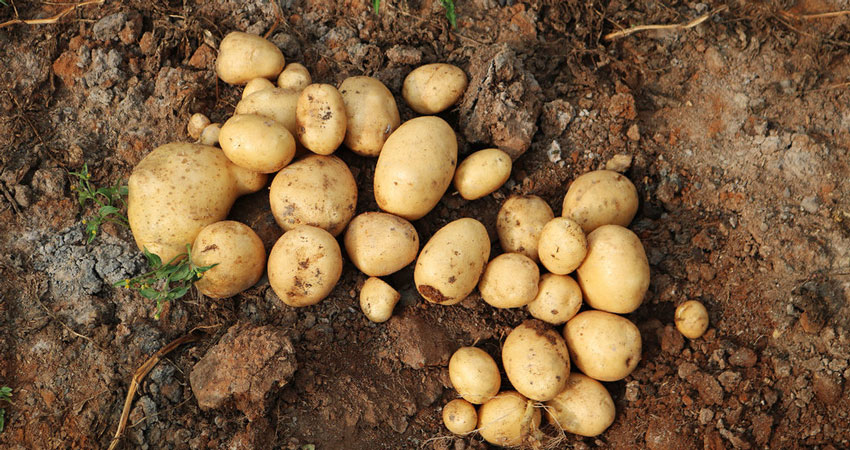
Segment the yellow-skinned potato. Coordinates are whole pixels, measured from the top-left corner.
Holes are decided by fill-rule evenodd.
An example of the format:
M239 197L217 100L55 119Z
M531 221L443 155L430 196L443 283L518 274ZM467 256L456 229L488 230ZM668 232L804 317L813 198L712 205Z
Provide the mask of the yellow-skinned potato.
M538 240L538 256L540 261L546 269L555 274L565 275L573 272L580 266L587 254L587 239L580 225L572 219L564 217L555 217L543 227Z
M400 294L391 286L379 278L375 277L370 277L364 283L360 292L359 301L361 309L369 320L376 323L381 323L387 321L392 315L393 310L400 298Z
M201 133L199 139L199 143L203 145L210 146L215 146L219 144L219 138L221 127L221 123L212 123L204 128Z
M458 435L463 435L471 432L477 427L478 417L475 407L470 403L462 399L454 399L444 406L442 416L446 428L451 432Z
M478 427L481 437L491 444L507 447L519 446L538 429L541 421L541 414L540 409L536 408L533 401L529 400L519 393L514 391L503 391L480 407L478 413Z
M307 68L301 64L297 63L291 63L286 65L286 66L277 78L278 87L288 89L294 89L300 91L312 83L312 80L309 72Z
M468 81L466 74L458 67L450 64L440 63L422 65L409 73L403 82L402 96L411 108L419 114L430 115L444 111L457 102L463 94L467 87Z
M337 149L344 139L347 125L347 119L344 102L339 92L334 86L326 84L311 84L303 89L297 103L296 110L296 128L297 136L302 145L314 153L322 155L329 155Z
M450 125L440 118L432 116L425 116L412 119L404 123L388 138L378 159L374 175L374 193L377 204L383 210L414 221L424 216L436 206L452 180L457 160L457 143L456 136Z
M603 225L587 235L588 247L587 255L577 270L577 280L582 288L585 302L593 308L614 313L623 314L631 313L639 307L649 286L650 280L650 271L648 261L640 239L630 229L617 225Z
M534 195L525 195L523 196L512 196L504 202L498 213L496 227L501 246L504 252L512 252L524 254L535 262L539 262L538 251L538 240L544 226L554 218L554 214L548 204L541 197Z
M537 295L533 301L527 305L529 313L535 318L553 325L560 325L565 323L577 314L582 304L582 295L581 290L577 282L569 276L548 273L541 276Z
M152 252L166 262L186 251L186 245L193 242L202 228L212 223L224 220L237 197L248 193L255 192L265 186L266 175L246 170L231 163L220 149L204 145L183 143L171 143L158 147L140 161L129 178L128 215L129 223L138 247Z
M254 78L247 83L243 90L241 97L243 99L255 92L267 89L271 89L275 87L275 86L272 82L265 78Z
M579 373L571 373L565 389L554 398L546 403L546 413L550 423L570 433L588 437L593 437L601 434L614 422L616 410L612 397L604 386L598 381Z
M505 340L502 350L503 367L509 380L517 391L532 400L547 401L553 398L565 388L570 372L570 356L564 339L554 330L541 321L532 319L525 321L511 332Z
M266 254L262 241L250 227L236 221L221 221L204 227L197 236L192 247L192 263L197 266L207 266L216 264L216 266L203 273L203 277L194 284L202 294L214 298L227 298L246 290L258 282L265 270Z
M289 165L276 174L270 187L270 206L275 219L279 226L287 231L301 225L311 225L325 229L335 236L341 233L354 215L357 201L357 187L356 182L347 165L341 160L333 156L310 155Z
M562 216L571 218L580 224L585 233L589 233L602 225L611 224L619 225L624 227L628 225L634 217L638 208L638 200L636 188L628 178L617 172L606 170L599 170L586 173L575 179L570 185L564 198Z
M366 212L355 217L351 221L345 233L344 244L349 258L358 269L367 275L374 277L385 276L396 272L413 262L416 258L419 248L419 238L416 230L411 223L404 219L390 214L379 212Z
M283 54L273 43L259 36L241 32L234 31L225 36L219 46L219 52L216 61L216 72L220 79L229 84L239 85L244 84L255 78L272 78L277 77L284 67L285 61Z
M237 104L234 114L255 114L273 119L286 127L294 137L296 134L296 111L297 103L301 90L274 88L254 92L244 98Z
M203 129L207 127L211 123L208 117L201 113L196 113L191 116L189 121L187 125L187 131L190 137L196 140L200 138L200 135Z
M461 347L450 358L448 370L452 385L462 398L471 403L478 404L485 403L498 393L501 385L501 377L499 369L494 359L484 351L475 347Z
M685 302L678 306L675 312L675 324L680 333L690 339L697 339L703 335L708 327L709 321L708 312L703 304L695 300L691 300Z
M423 248L417 260L414 272L414 279L418 292L429 302L446 305L451 305L461 302L475 289L490 253L490 241L485 227L479 221L469 218L462 218L449 223L435 233Z
M241 167L261 173L273 173L279 171L291 161L295 154L295 141L291 133L281 124L270 118L252 114L237 114L228 119L221 128L219 135L219 143L226 156L235 164Z
M478 151L470 155L458 165L454 178L454 186L465 200L473 200L483 197L495 191L507 181L510 175L512 164L510 156L506 153L498 149L493 148Z
M342 260L341 251L335 238L323 229L307 225L302 225L283 234L274 245L268 257L268 276L270 285L279 298L287 305L295 307L309 306L317 303L329 295L340 278L342 271Z
M486 267L479 284L479 290L483 300L492 306L499 308L514 308L524 306L533 301L537 294L539 281L539 268L531 259L524 255L517 253L504 253L493 259Z
M375 78L364 76L356 76L345 79L339 87L339 91L343 98L348 120L348 124L344 141L346 146L354 152L362 156L374 157L379 155L385 142L392 132L398 128L400 123L400 118L395 100L392 94L384 84Z
M640 333L636 325L624 317L602 311L589 310L578 314L566 323L563 332L574 365L586 375L597 380L609 382L623 379L635 369L641 357L642 343Z

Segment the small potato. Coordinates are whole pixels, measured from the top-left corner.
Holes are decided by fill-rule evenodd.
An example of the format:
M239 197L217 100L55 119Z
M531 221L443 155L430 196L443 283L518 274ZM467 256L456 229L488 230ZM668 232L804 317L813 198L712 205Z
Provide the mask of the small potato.
M477 427L478 417L475 407L470 403L462 399L454 399L444 406L442 416L445 426L451 432L458 435L463 435L471 432Z
M429 302L446 305L451 305L461 302L475 289L490 253L490 241L485 227L479 221L469 218L462 218L449 223L435 233L423 248L417 260L414 272L414 279L418 292Z
M285 126L290 133L294 136L296 135L296 105L301 91L290 89L271 88L255 92L242 99L237 105L234 114L254 114L273 119Z
M704 334L708 327L709 319L707 310L703 304L695 300L691 300L685 302L678 306L675 312L675 324L680 333L690 339L697 339Z
M243 90L241 97L243 99L255 92L267 89L271 89L275 87L275 86L272 82L265 78L254 78L248 82Z
M220 131L219 140L221 147L225 154L234 164L247 169L262 173L272 173L277 172L287 165L295 155L295 141L291 133L281 124L270 118L252 114L238 114L233 116L225 122Z
M266 254L261 238L249 227L236 221L221 221L204 227L197 236L192 247L192 263L197 266L217 265L204 273L202 278L194 284L202 294L214 298L227 298L242 292L257 283L262 276L266 266Z
M268 259L268 276L270 285L279 298L286 304L294 307L309 306L317 303L329 295L340 278L342 271L342 257L340 248L335 238L323 229L307 225L301 225L283 234L273 246Z
M557 217L548 222L541 231L538 242L538 255L541 263L552 273L563 275L571 273L580 266L587 254L587 239L579 224L573 220L565 217Z
M519 393L512 391L503 391L480 407L478 414L478 427L481 437L491 444L506 447L519 446L538 429L541 421L541 410L535 407L533 401L529 400Z
M291 63L286 65L286 66L277 78L278 87L286 89L294 89L300 91L312 83L312 80L309 72L307 68L301 64L297 63Z
M606 388L599 382L582 374L573 372L569 375L569 379L564 390L551 400L546 402L546 413L550 423L565 431L582 436L593 437L603 433L614 421L616 412L613 400Z
M360 306L362 311L371 322L380 323L387 321L392 315L393 310L400 298L400 294L388 284L379 278L375 277L370 277L364 283L360 292Z
M341 233L354 215L357 201L357 187L356 182L347 165L339 158L332 156L310 155L287 166L275 176L270 187L270 206L276 222L283 230L288 231L302 224L311 225L325 229L335 236Z
M204 128L200 135L199 142L200 144L210 146L215 146L219 144L219 139L221 127L221 123L212 123Z
M504 202L498 213L496 227L501 246L504 252L511 252L520 253L530 258L535 262L539 262L538 249L538 243L540 234L545 225L553 219L554 215L548 204L540 197L533 195L512 196Z
M192 139L198 140L200 136L203 129L211 123L208 117L201 113L194 113L190 118L187 126L187 130L189 135Z
M577 270L577 280L582 288L585 302L594 309L621 314L631 313L639 307L649 286L650 280L650 273L648 261L640 239L630 230L618 225L602 225L587 236L588 246L587 256Z
M574 180L569 187L564 199L562 216L571 218L581 225L584 232L589 233L602 225L613 224L625 227L633 220L638 208L638 200L636 188L628 178L616 172L607 170L599 170L585 173Z
M641 337L637 326L624 317L602 311L589 310L578 314L566 323L563 332L573 362L578 369L586 375L597 380L609 382L623 379L635 369L641 357Z
M395 99L387 87L377 79L365 76L356 76L345 79L339 87L339 91L344 101L348 123L344 140L346 146L354 152L362 156L375 157L381 153L384 143L393 131L399 127L400 119Z
M355 217L351 221L345 233L344 242L347 254L354 265L365 274L374 277L384 276L394 273L412 263L416 258L419 248L419 238L416 230L411 223L404 219L390 214L379 212L366 212Z
M259 36L241 32L234 31L225 36L219 46L219 52L216 61L216 72L220 79L229 84L242 85L256 78L276 78L285 66L285 60L283 54L273 43Z
M565 323L577 314L582 304L582 294L578 283L569 276L549 273L541 276L537 295L533 301L527 305L529 313L535 318L554 325L560 325Z
M524 306L532 302L538 293L539 275L538 266L527 256L517 253L504 253L493 259L486 267L479 284L479 290L483 299L492 306L499 308L515 308Z
M458 67L450 64L440 63L422 65L409 73L403 83L402 96L411 108L419 114L432 115L444 111L457 102L463 94L467 87L468 81L466 74Z
M501 377L499 369L494 359L484 351L475 347L461 347L451 357L449 363L449 376L453 387L466 401L476 404L483 404L497 394L501 385Z
M493 148L478 151L472 154L458 165L454 178L454 186L465 200L473 200L483 197L495 191L507 181L510 175L512 164L510 156L506 153L498 149Z
M547 401L558 395L565 387L570 373L570 357L566 344L559 333L541 321L532 319L525 321L511 332L505 340L502 350L502 359L506 374L514 388L520 393L532 400Z
M326 84L312 84L303 89L297 103L296 110L296 126L297 136L302 145L316 154L328 155L334 152L344 140L347 124L347 119L344 102L341 95L334 86Z

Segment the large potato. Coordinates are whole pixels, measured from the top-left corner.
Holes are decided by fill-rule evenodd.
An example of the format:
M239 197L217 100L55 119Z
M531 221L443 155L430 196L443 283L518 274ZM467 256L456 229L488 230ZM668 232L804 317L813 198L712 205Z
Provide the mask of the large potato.
M236 114L226 121L219 131L219 143L226 156L235 164L241 167L261 173L273 173L279 171L291 161L295 154L295 141L291 133L281 123L269 118L252 114Z
M479 221L469 218L462 218L449 223L435 233L423 248L417 260L414 272L414 279L418 292L428 301L445 305L452 305L464 300L475 288L490 254L490 241L485 227Z
M618 225L603 225L587 235L588 247L587 255L577 270L577 279L583 291L585 302L593 308L614 313L625 314L631 313L639 307L649 286L650 280L650 271L648 261L640 239L630 230Z
M255 114L273 119L286 127L294 137L296 134L296 114L297 102L300 95L300 90L276 88L255 91L238 102L234 114Z
M524 255L517 253L504 253L493 259L486 267L479 284L479 290L483 300L492 306L499 308L515 308L524 306L533 301L538 292L539 276L539 268L531 259Z
M312 79L310 74L306 67L298 63L289 63L285 67L278 77L277 81L278 87L286 89L294 89L300 91L312 83Z
M246 170L231 163L221 150L215 147L184 143L171 143L158 147L140 161L129 178L128 215L129 223L138 247L156 254L164 261L168 261L186 251L186 245L192 243L203 227L225 219L236 198L242 195L260 190L266 184L266 175Z
M609 382L623 379L635 369L641 357L642 342L639 330L632 322L625 318L608 312L591 310L580 313L566 323L563 332L574 365L586 375L597 380Z
M268 276L270 285L279 298L287 305L297 307L313 305L328 296L338 281L342 272L342 258L340 248L335 238L323 229L307 225L301 225L283 234L274 245L268 257Z
M419 238L416 230L411 223L404 219L390 214L379 212L366 212L355 217L350 223L344 237L344 244L348 255L353 264L364 273L370 276L379 277L391 274L403 268L415 260L419 249Z
M450 125L439 117L427 116L412 119L404 123L388 138L378 159L374 175L374 195L379 208L410 220L416 220L426 215L439 201L452 181L457 161L457 143L456 136Z
M285 64L285 60L281 51L271 42L259 36L241 32L234 31L225 36L219 46L219 52L216 62L216 72L220 79L229 84L245 84L255 78L274 78L281 72Z
M499 369L494 359L484 351L475 347L461 347L451 356L448 367L450 380L454 388L463 398L471 403L478 404L484 403L497 394L501 385L501 377Z
M529 313L535 318L554 325L559 325L565 323L577 314L582 304L582 292L577 282L568 276L548 273L541 276L537 296L527 305Z
M345 79L339 87L339 91L343 98L348 120L348 125L344 141L346 146L358 155L375 157L379 155L385 142L392 132L399 127L400 118L394 97L387 87L377 79L365 76L356 76Z
M478 427L481 437L491 444L507 447L518 446L524 443L539 427L541 420L540 409L536 408L533 401L529 400L519 393L512 391L503 391L480 407L478 413Z
M422 65L409 73L403 83L402 96L411 108L419 114L428 115L436 114L445 110L457 102L463 94L467 87L468 81L466 74L458 67L450 64L440 63Z
M518 392L531 399L539 401L548 401L560 393L566 385L570 371L570 356L564 339L554 330L541 321L532 319L525 321L511 332L505 340L502 350L502 359L506 374L512 385Z
M458 165L453 181L455 187L464 199L473 200L483 197L495 191L507 181L510 175L512 164L510 155L498 149L492 148L478 151L470 155Z
M291 164L279 172L273 180L270 189L270 206L275 219L279 226L287 231L303 224L316 226L325 229L335 236L341 233L354 215L357 201L357 186L355 180L348 167L342 160L333 156L310 155Z
M302 145L316 154L327 155L333 153L342 142L344 138L347 125L347 117L342 97L334 86L326 84L311 84L302 91L296 106L296 129L298 138Z
M512 196L504 202L498 213L496 227L501 246L504 252L511 252L520 253L530 258L535 262L539 262L538 251L538 245L539 237L545 225L554 218L554 214L548 204L540 197L533 195L525 195L523 196Z
M573 220L565 217L556 217L546 224L541 231L538 242L538 255L541 263L552 273L563 275L569 274L579 267L587 254L587 239L579 224Z
M572 218L581 226L585 233L589 233L600 226L608 224L627 226L635 216L638 208L638 200L636 188L628 178L617 172L606 170L599 170L586 173L575 179L570 185L564 198L562 216Z
M550 422L565 431L582 436L591 437L601 434L612 424L615 418L615 407L612 397L604 386L598 381L579 373L571 373L565 389L554 398L546 403L546 413Z
M265 270L266 254L262 241L250 227L236 221L221 221L204 227L194 241L191 255L193 264L201 267L216 264L213 268L203 273L203 277L194 284L202 294L215 298L227 298L246 290L258 282Z

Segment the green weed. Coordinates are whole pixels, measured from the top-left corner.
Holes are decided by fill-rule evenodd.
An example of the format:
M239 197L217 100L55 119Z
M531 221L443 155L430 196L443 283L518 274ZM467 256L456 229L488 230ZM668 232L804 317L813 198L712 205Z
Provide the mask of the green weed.
M0 387L0 402L4 401L11 404L12 389L8 386ZM0 433L2 433L5 427L5 409L0 407Z
M96 214L83 220L83 224L87 226L85 232L89 243L95 238L102 224L106 222L110 222L129 227L128 219L121 211L127 207L124 199L128 194L128 187L119 182L110 187L95 188L90 182L91 176L86 163L80 172L68 172L77 178L77 183L70 187L77 193L80 206L84 208L87 202L93 202L98 208Z
M379 14L380 0L373 0L372 3L374 14L377 15Z
M440 0L442 5L446 10L446 16L453 29L457 29L457 21L455 11L455 6L453 0Z

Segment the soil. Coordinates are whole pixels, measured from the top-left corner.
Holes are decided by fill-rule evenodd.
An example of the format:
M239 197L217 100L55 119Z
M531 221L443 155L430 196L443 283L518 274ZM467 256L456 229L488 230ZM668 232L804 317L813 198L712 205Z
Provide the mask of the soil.
M628 317L639 325L644 343L639 367L625 380L606 384L617 404L616 422L598 438L563 437L551 444L560 448L850 448L850 204L850 25L850 16L803 19L801 15L846 9L846 2L825 0L769 3L734 2L695 28L641 32L609 42L602 36L630 25L682 23L717 9L725 2L578 2L475 0L457 2L458 29L451 29L438 1L384 0L376 16L367 1L132 1L85 5L53 24L0 27L0 337L0 384L14 389L0 446L8 449L106 448L113 438L133 372L165 344L201 326L204 339L171 352L142 380L120 448L383 448L486 449L479 436L452 437L441 424L441 406L456 396L447 378L447 359L458 346L477 344L497 358L506 333L529 316L524 310L494 310L474 295L455 307L425 303L413 289L411 267L387 278L403 295L391 321L372 325L358 309L357 292L365 278L347 261L341 281L328 299L313 307L285 308L265 281L230 300L212 300L193 293L168 305L158 321L151 301L111 284L145 268L128 230L108 225L92 243L85 243L81 221L95 211L77 204L67 172L88 165L98 186L126 180L135 164L157 145L186 140L189 115L201 111L220 123L232 113L241 91L215 79L215 45L232 29L267 35L291 61L303 62L317 81L336 84L349 75L379 77L396 94L403 120L415 116L399 96L403 76L421 63L454 62L472 76L465 100L442 116L458 130L461 155L497 143L518 156L510 181L493 195L469 203L451 192L416 227L423 243L441 226L458 217L478 217L494 238L495 215L509 194L539 194L559 214L566 185L579 174L607 166L624 171L637 187L642 205L631 227L641 237L650 261L653 281L643 306ZM262 193L239 200L231 215L255 228L269 247L279 235ZM686 340L672 326L675 305L696 298L707 306L712 326L703 338ZM375 160L340 151L361 187L358 212L377 210L370 188ZM7 0L0 8L0 19L51 17L67 5ZM192 389L220 385L226 398L205 397L203 410ZM215 366L228 367L245 386L228 386ZM192 371L199 365L217 379L196 381Z

